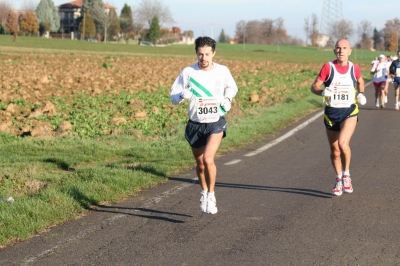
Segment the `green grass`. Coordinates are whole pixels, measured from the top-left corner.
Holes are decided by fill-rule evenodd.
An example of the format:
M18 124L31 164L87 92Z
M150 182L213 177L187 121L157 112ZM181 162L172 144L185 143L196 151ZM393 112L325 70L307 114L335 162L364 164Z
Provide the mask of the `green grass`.
M130 195L136 195L142 190L168 181L168 178L195 165L190 149L183 136L186 118L184 105L179 106L176 112L178 119L172 121L166 114L151 117L150 122L142 121L125 125L124 134L113 136L99 134L100 130L107 129L102 116L94 118L88 115L92 112L103 112L107 114L102 105L112 102L114 108L111 112L122 112L125 104L129 99L129 95L122 93L114 97L102 95L95 98L79 95L74 100L75 105L65 105L62 99L53 99L58 109L64 109L74 119L74 123L87 125L87 133L78 133L76 137L40 138L25 138L12 136L4 133L0 134L0 196L7 198L12 195L16 203L10 204L0 200L0 246L6 246L19 240L28 238L46 229L88 212L90 206L116 202ZM316 66L321 67L322 63L333 58L332 53L308 47L297 47L281 46L278 54L276 46L254 45L228 45L222 44L217 46L217 57L229 60L287 62L287 70L281 75L266 73L261 69L256 73L244 70L238 81L240 90L236 98L244 115L228 117L228 137L224 139L218 154L223 154L275 133L314 110L322 108L321 98L310 93L308 81L317 75ZM134 56L189 56L195 59L193 46L144 47L129 45L81 42L66 40L50 40L38 38L20 37L17 43L12 42L10 36L0 36L0 45L6 50L35 53L78 53L108 54L123 53ZM261 80L269 80L264 86L278 90L270 104L262 106L248 102L249 93L253 90L259 90ZM150 105L171 105L165 92L150 99ZM289 67L299 61L311 65L296 72ZM129 129L140 131L147 138L143 139L129 133ZM140 99L149 98L143 91L134 96ZM47 120L56 125L61 118L56 117ZM241 82L247 82L247 87L240 86ZM16 101L20 106L28 103ZM169 88L158 88L165 91ZM27 49L21 51L21 46Z
M12 46L16 52L16 48L24 48L35 49L34 51L38 53L52 53L56 52L63 53L94 53L144 56L178 57L189 57L193 58L194 52L194 45L172 45L160 47L141 46L134 44L108 43L98 43L64 39L51 39L20 36L17 42L13 42L11 36L0 35L0 46L4 49ZM235 45L217 43L217 58L229 59L232 60L271 61L301 63L319 63L334 59L332 48L301 47L286 45L281 45L233 44ZM369 64L378 54L387 52L362 50L353 48L353 52L350 58L352 62ZM21 52L27 52L24 50L18 50Z

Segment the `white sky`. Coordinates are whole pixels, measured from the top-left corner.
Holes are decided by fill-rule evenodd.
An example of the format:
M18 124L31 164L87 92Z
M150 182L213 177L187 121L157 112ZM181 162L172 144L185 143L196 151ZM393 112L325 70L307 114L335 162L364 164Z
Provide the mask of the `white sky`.
M286 30L289 35L305 40L304 23L304 19L309 18L314 12L317 16L320 23L321 21L323 6L323 2L342 3L342 11L344 19L352 21L355 30L357 30L357 26L362 20L366 20L379 30L384 28L386 21L396 18L400 18L400 8L393 3L389 5L383 3L379 4L376 0L286 0L157 0L170 9L173 19L177 22L173 25L162 25L166 27L175 26L180 27L182 31L192 30L195 37L206 35L218 39L222 29L232 38L234 38L236 23L242 20L246 21L255 20L283 18ZM116 7L118 16L125 3L135 9L142 0L103 0L103 2L108 3ZM12 0L14 7L18 9L25 2L33 1L39 3L39 0ZM71 2L69 0L53 0L55 5ZM351 41L358 39L355 33Z

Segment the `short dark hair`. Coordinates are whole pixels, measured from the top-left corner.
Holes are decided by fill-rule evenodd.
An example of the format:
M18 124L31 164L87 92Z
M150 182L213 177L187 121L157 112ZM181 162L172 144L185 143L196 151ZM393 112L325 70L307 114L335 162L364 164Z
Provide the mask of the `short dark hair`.
M202 37L198 37L195 41L195 51L197 52L199 47L203 47L208 46L212 48L212 51L215 51L216 45L216 41L209 37L205 36L200 36Z

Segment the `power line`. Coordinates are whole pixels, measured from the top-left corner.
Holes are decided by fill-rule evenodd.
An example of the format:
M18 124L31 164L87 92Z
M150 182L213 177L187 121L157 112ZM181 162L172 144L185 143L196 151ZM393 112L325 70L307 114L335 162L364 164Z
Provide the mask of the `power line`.
M320 33L324 34L329 36L330 29L333 24L338 21L343 19L343 15L342 2L341 0L324 0L323 5L321 19L321 24Z

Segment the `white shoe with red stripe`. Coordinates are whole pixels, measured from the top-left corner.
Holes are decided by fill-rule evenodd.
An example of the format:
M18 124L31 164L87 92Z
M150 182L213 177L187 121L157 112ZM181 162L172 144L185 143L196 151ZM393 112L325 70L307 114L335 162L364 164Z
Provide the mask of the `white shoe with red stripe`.
M343 191L343 187L342 180L341 178L336 178L336 182L334 187L332 191L332 195L339 196L341 196Z
M351 180L350 175L343 175L343 192L348 193L352 193L353 191L352 183Z

